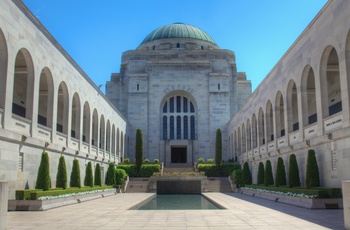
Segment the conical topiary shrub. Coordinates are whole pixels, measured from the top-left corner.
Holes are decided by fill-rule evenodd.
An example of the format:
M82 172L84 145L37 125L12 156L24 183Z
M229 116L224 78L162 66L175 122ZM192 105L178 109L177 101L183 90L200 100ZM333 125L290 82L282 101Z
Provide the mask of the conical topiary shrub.
M264 185L266 186L273 185L274 183L274 181L272 171L272 167L271 162L272 161L268 160L267 159L266 164L264 179Z
M115 166L113 162L110 162L109 165L107 172L106 180L106 184L109 185L115 185L116 183L116 177L115 170Z
M72 170L70 180L70 187L79 187L79 188L81 187L80 170L79 161L76 159L74 159L73 162Z
M311 148L308 152L307 164L306 173L306 184L307 188L315 187L319 187L320 186L320 182L319 171L317 162L314 149L313 151Z
M49 190L50 186L50 177L49 160L48 153L44 152L43 151L41 158L40 166L39 167L38 171L36 184L35 188L38 189Z
M136 137L135 154L135 162L136 170L139 172L141 168L143 161L143 138L141 129L137 129L136 133Z
M122 185L123 182L127 175L126 171L123 169L118 169L118 167L115 171L116 175L116 185Z
M259 185L264 184L264 175L265 173L264 166L263 162L260 162L259 164L258 171L257 184Z
M290 156L289 165L288 182L288 185L290 188L298 186L300 186L300 179L298 166L295 154L291 154Z
M248 162L245 162L243 167L242 180L242 184L244 185L248 185L252 184L252 180L251 173L250 171Z
M84 182L84 186L88 186L93 187L93 176L92 163L90 162L88 162L86 169L85 177Z
M215 159L216 165L221 165L222 161L222 136L221 129L217 129L216 134L216 144L215 149L216 147L215 152Z
M67 173L65 161L64 155L63 157L62 155L59 159L58 169L56 179L56 186L57 188L61 188L66 189L67 187Z
M282 158L280 157L279 157L277 162L276 177L275 183L276 187L286 185L286 175L284 162Z
M95 167L95 177L94 184L98 186L102 186L102 178L100 165L98 162Z

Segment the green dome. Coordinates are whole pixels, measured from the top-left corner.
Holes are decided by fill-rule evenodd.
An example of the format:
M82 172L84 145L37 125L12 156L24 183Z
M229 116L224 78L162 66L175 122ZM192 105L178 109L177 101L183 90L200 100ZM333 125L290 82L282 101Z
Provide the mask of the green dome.
M186 24L180 23L174 23L172 24L171 24L160 27L149 34L143 41L140 45L149 42L156 40L162 39L173 38L186 38L202 40L208 42L212 43L216 45L214 41L207 33L200 29L194 26Z

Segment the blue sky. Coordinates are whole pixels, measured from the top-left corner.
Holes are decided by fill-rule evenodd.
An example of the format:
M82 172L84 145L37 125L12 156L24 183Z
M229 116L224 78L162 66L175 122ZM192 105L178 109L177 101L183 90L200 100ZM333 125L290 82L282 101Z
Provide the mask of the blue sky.
M119 72L121 57L122 53L128 50L134 50L150 32L161 26L176 22L180 22L196 26L209 34L222 49L228 49L235 52L238 71L247 73L247 78L252 81L252 88L255 89L325 4L327 0L295 0L291 1L271 0L262 1L258 0L179 0L175 1L165 0L124 0L86 1L76 0L72 1L64 0L60 1L54 0L37 1L33 0L22 0L27 6L62 46L97 85L104 84L110 80L110 74Z

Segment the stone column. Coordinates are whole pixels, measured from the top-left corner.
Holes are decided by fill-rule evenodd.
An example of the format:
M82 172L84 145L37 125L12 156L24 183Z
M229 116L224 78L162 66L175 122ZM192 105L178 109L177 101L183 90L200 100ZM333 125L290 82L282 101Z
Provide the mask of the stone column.
M342 185L343 201L344 219L344 225L345 229L350 230L350 180L346 180L348 181L342 181Z
M8 183L6 182L0 181L0 230L4 230L7 229L7 220L8 202Z

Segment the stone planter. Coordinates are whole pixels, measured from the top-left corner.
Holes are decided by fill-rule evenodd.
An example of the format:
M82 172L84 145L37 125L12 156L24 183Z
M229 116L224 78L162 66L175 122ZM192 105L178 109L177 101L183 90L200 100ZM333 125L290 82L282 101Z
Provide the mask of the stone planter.
M115 190L109 190L111 191L107 191L89 194L79 195L70 196L70 197L61 198L46 200L9 200L8 203L8 211L43 211L58 207L85 202L91 200L105 197L115 195L117 194Z
M311 209L325 209L329 208L333 209L336 208L340 209L343 208L343 202L341 198L322 198L316 199L306 198L296 197L284 195L268 193L267 192L255 191L240 188L240 192L241 194L248 195L265 199L270 200L276 202L292 205L304 208Z

